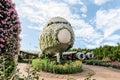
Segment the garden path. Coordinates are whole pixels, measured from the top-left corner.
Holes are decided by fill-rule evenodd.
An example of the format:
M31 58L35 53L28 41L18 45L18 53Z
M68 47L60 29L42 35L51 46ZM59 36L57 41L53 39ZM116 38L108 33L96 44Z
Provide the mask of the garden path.
M110 67L106 68L108 67L97 66L89 65L84 65L83 63L83 67L84 71L82 73L72 74L67 75L53 74L45 72L39 72L36 74L40 75L40 80L42 80L42 78L45 80L68 80L66 79L70 77L75 79L78 80L84 80L86 75L89 73L93 74L92 79L95 80L95 79L98 80L120 80L120 70L119 69L115 69ZM27 76L27 72L26 74L25 70L27 66L27 64L21 63L19 63L18 66L20 68L20 72L21 72L25 75Z
M96 66L88 65L83 65L94 71L95 73L96 74L92 76L92 79L101 80L120 80L120 69L117 69L109 67Z
M19 76L22 77L20 78L27 77L28 73L26 71L27 67L28 69L28 64L26 63L18 63L17 69L19 69L19 74L20 72Z

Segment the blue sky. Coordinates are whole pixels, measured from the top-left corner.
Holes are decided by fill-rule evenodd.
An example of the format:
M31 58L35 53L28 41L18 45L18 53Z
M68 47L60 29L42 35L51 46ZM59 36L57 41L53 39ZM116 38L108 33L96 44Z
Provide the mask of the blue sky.
M21 24L22 30L21 35L20 33L21 41L21 50L40 50L39 45L39 41L38 39L43 27L48 20L53 17L60 16L68 20L71 24L73 28L75 35L75 40L73 48L94 48L105 45L113 45L113 46L117 45L118 41L120 44L120 0L13 0L13 1L16 5L16 9L18 12Z

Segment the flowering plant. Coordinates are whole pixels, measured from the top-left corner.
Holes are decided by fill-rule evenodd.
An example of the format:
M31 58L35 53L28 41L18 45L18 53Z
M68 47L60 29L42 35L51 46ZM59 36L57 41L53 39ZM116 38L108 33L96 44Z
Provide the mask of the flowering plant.
M15 4L12 3L12 0L0 0L0 57L3 57L1 58L0 59L0 64L1 62L0 71L0 80L9 80L8 78L11 76L13 71L14 71L15 67L15 53L16 55L19 51L20 45L20 39L19 35L21 30L21 28L19 20L18 15L15 9Z
M12 3L12 0L0 0L0 55L4 54L8 54L12 56L11 57L15 54L17 54L19 50L20 46L20 39L19 35L21 30L21 28L19 20L18 15L15 9L15 4Z
M113 67L120 69L120 62L109 62L108 64L112 66Z

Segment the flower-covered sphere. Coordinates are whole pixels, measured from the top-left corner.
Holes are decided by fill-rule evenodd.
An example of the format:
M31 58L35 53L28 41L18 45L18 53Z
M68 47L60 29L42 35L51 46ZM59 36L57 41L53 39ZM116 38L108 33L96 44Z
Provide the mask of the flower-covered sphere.
M70 23L65 19L61 17L55 17L51 19L46 23L46 25L44 27L39 39L40 42L40 46L42 54L47 54L54 55L58 53L61 53L69 49L73 46L74 40L74 33Z

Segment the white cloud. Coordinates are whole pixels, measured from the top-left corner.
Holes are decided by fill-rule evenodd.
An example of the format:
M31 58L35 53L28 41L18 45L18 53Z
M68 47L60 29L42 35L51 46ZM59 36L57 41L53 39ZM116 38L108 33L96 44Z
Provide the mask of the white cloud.
M68 16L72 16L70 12L69 8L65 3L61 3L51 2L53 1L49 2L39 2L38 0L32 1L34 0L24 0L24 4L17 5L19 6L17 7L18 9L19 14L20 12L21 17L25 17L29 19L30 21L39 23L43 23L44 22L49 18L56 16L60 16L64 17Z
M65 2L70 4L73 5L78 4L83 5L85 4L81 1L83 0L64 0Z
M86 48L93 49L100 46L95 45L87 44L89 45L86 45Z
M30 25L26 27L28 27L28 28L36 30L42 31L43 27L44 26L41 27L33 25Z
M96 25L97 29L99 29L103 31L104 33L104 38L106 38L113 34L116 30L120 29L120 21L119 23L120 19L120 9L112 9L108 10L101 10L97 11L96 16Z
M88 16L85 14L80 15L84 18L86 18Z
M78 4L79 0L63 0L66 2L73 5L76 4Z
M46 1L33 0L35 1L31 0L25 0L23 1L18 1L17 8L17 10L20 15L20 17L25 18L31 22L34 23L41 24L37 27L33 27L35 26L28 25L28 28L31 28L39 30L39 27L43 26L47 20L51 18L52 17L59 16L63 17L69 21L72 25L73 26L75 27L76 26L80 28L81 27L86 27L84 26L88 25L85 21L80 18L82 17L86 17L85 11L86 12L87 12L87 8L85 4L82 1L78 0L65 0L65 2L58 2L53 0L53 1L46 0L48 1L44 2ZM70 10L71 7L69 7L73 4L77 4L81 5L80 8L77 7L78 11L80 11L79 8L80 10L81 8L81 12L85 13L80 15L79 14L75 13L77 14L74 13L73 15L71 8Z
M119 35L113 35L113 34L116 30L120 29L120 9L101 10L98 10L96 14L96 20L95 18L96 26L96 27L91 25L84 20L82 19L87 17L86 13L87 11L87 6L81 1L83 0L66 0L57 2L57 0L51 0L53 1L48 0L44 1L45 0L24 0L18 1L20 0L16 1L18 2L16 8L17 6L17 10L20 16L20 18L24 18L30 21L31 22L27 27L31 29L39 30L43 30L42 29L46 21L52 17L59 16L60 16L66 19L70 22L73 27L75 34L76 38L80 38L80 40L85 42L84 45L88 48L94 48L100 46L98 45L109 44L113 44L112 40L113 41L115 38L116 40L120 39ZM94 0L94 3L98 5L101 5L111 0ZM72 11L71 6L73 6L74 5L81 5L76 7L74 7L78 10L76 11L80 11L81 14L75 13ZM112 41L108 43L106 42L102 42L105 40L110 40ZM101 32L98 31L100 30ZM91 22L93 22L92 20Z
M87 45L85 46L88 48L92 48L97 47L101 45L109 45L107 44L112 45L116 45L116 44L120 39L120 35L114 34L117 30L120 30L120 22L119 24L120 18L120 9L112 9L108 10L101 10L97 11L96 16L96 20L95 18L96 24L96 29L91 26L92 25L86 24L83 26L90 26L88 27L84 27L86 28L82 27L80 30L76 30L75 32L77 35L78 36L85 36L83 37L87 40L84 41L90 42L95 44L90 44L90 43Z
M113 35L109 36L106 40L112 41L119 40L120 40L120 35L114 34L116 35Z
M84 6L80 8L80 11L84 13L88 12L87 11L87 7L85 6Z
M69 5L74 5L78 4L81 5L80 10L81 12L86 13L87 11L87 6L81 1L83 0L64 0L65 2L71 4Z
M101 5L106 3L112 0L93 0L93 2L97 5Z
M81 17L82 15L82 17L86 17L87 8L85 4L82 1L78 0L64 0L64 2L59 2L59 3L56 1L49 1L49 0L45 2L46 1L33 0L35 1L31 0L25 0L21 2L19 0L19 4L17 4L17 8L18 12L20 15L20 17L28 19L33 25L29 24L27 27L31 29L42 30L42 26L44 26L45 22L50 18L56 16L60 16L66 18L72 25L75 32L75 36L78 37L83 37L83 39L84 41L89 43L92 42L100 37L101 35L94 30L93 26L92 26L84 21ZM84 14L79 15L81 14L74 13L73 15L71 8L71 5L75 5L76 4L80 5L79 9L77 6L78 11L80 11ZM34 23L41 24L37 26L32 23Z
M118 41L120 39L120 35L113 34L116 32L116 31L120 29L120 21L119 23L120 19L120 9L110 9L108 10L98 10L96 14L96 29L101 31L102 33L103 31L103 37L102 37L98 40L96 40L96 44L100 45L102 41L103 43L102 42L103 46L104 44L108 44L113 45L111 44L115 45L112 43L116 43L113 41ZM108 40L111 42L104 42L103 41L107 40L108 41Z
M33 0L35 1L31 0L25 0L23 1L18 1L19 3L17 4L17 8L18 12L20 15L20 17L24 17L25 19L25 17L32 22L43 23L49 19L50 18L56 16L60 16L66 18L77 18L79 17L80 19L80 15L78 14L73 14L71 10L71 5L74 4L78 4L81 6L76 8L79 10L76 10L84 13L88 12L87 11L87 7L86 6L82 1L78 0L64 0L64 2L60 1L62 2L57 2L56 0L50 1L49 0L45 1Z
M116 46L118 45L114 42L106 42L102 45L108 45L112 46Z
M94 32L92 27L84 27L80 29L78 29L74 31L76 35L76 36L80 37L78 36L89 36Z
M86 47L88 48L92 48L96 46L96 47L99 46L101 41L102 41L103 35L100 33L95 31L95 29L93 28L94 27L89 24L86 24L82 23L82 26L84 26L79 29L74 30L76 38L79 37L77 38L81 38L81 40L83 40ZM86 45L86 43L87 43L87 44ZM92 44L92 45L91 46L91 44Z

